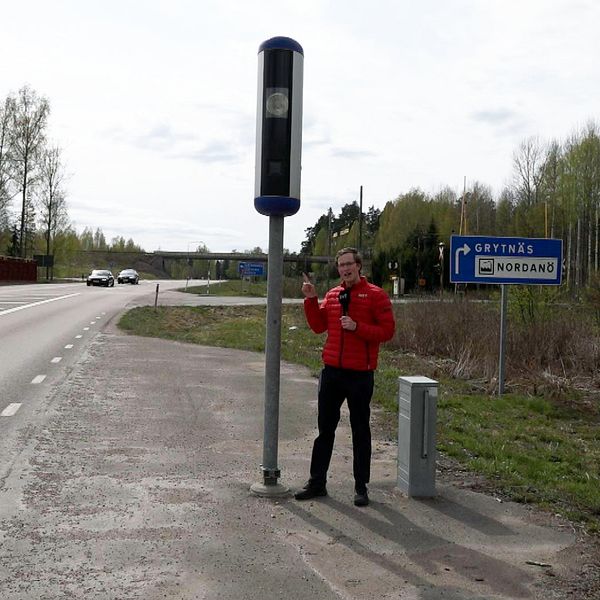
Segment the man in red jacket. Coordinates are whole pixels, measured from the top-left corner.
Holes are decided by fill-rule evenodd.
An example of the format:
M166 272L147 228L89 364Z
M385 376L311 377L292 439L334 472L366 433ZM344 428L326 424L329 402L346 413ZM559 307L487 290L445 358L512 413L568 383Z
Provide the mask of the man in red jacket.
M370 477L371 448L370 405L380 343L391 339L396 329L391 302L384 290L368 282L361 274L362 259L356 248L344 248L336 253L336 263L342 283L328 291L323 301L319 304L315 287L305 274L303 286L305 316L310 327L316 333L328 332L322 355L324 367L320 375L318 397L318 434L313 446L309 480L303 489L294 495L298 501L327 495L326 480L332 454L336 430L340 417L340 409L345 399L348 403L353 445L353 469L355 488L354 505L367 506L369 501L367 487Z

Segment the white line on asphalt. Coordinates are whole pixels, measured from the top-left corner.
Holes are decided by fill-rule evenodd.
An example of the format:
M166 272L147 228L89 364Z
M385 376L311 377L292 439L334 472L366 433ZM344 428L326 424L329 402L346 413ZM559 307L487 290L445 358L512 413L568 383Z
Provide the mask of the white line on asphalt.
M54 357L51 361L51 363L59 363L62 359L62 357Z
M84 326L83 331L89 331L90 328L89 327L85 327Z
M63 348L67 349L71 349L73 348L73 344L68 344Z
M43 382L45 380L46 376L44 373L43 375L39 375L34 378L31 382L33 384L39 384Z
M83 337L80 333L79 335L77 335L76 334L75 339L81 339Z
M13 416L18 411L22 404L20 403L10 403L0 414L2 416Z
M94 321L90 322L90 325L94 325L96 322L97 321Z
M24 305L1 311L0 312L0 316L11 313L28 308L59 300L70 298L81 294L79 293L75 293L57 297L48 299L28 304Z

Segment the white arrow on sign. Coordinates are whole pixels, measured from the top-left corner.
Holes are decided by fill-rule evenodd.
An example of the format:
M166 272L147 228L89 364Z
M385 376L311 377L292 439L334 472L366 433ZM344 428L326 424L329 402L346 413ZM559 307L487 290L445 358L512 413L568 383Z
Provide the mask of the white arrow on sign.
M459 274L460 270L459 269L459 253L463 252L465 256L469 253L471 249L470 248L466 243L461 247L456 249L455 254L455 274Z

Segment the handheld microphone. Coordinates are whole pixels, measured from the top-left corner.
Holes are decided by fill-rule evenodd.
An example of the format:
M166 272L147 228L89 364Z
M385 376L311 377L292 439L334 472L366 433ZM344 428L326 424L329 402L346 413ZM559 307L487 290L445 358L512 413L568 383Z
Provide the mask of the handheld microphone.
M347 289L345 289L339 293L339 297L338 298L341 305L342 306L343 314L345 317L348 313L348 309L350 301L350 291Z

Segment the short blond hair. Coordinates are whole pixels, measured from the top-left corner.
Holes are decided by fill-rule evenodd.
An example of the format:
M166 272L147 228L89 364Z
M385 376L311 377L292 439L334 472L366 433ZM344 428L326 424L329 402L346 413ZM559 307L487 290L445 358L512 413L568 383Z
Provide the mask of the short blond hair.
M345 254L349 253L353 254L354 261L359 265L359 269L362 268L362 257L357 248L351 247L346 247L337 251L335 258L335 262L337 267L339 257Z

